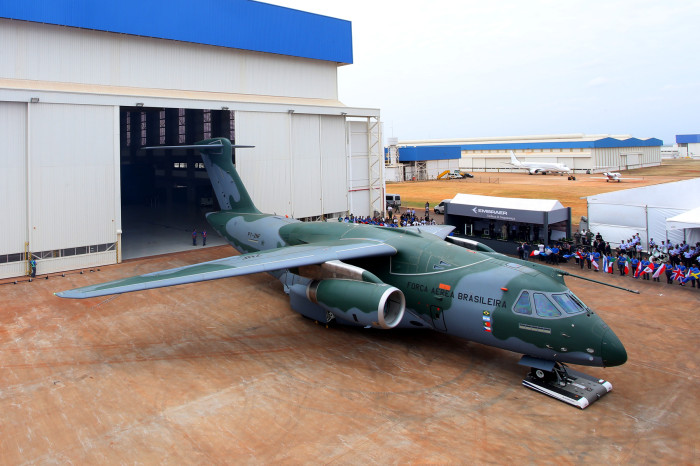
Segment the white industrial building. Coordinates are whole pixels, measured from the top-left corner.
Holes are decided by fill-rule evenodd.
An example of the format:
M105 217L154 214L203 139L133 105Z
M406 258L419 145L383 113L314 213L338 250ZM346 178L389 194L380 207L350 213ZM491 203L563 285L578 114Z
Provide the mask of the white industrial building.
M189 206L206 206L212 196L206 172L196 155L188 151L142 151L141 146L189 144L218 135L256 148L236 151L235 164L259 209L309 220L346 214L367 215L383 209L384 188L379 109L351 108L338 101L337 67L352 63L351 24L346 21L244 0L217 0L204 4L184 0L140 2L129 0L116 3L81 0L42 0L34 2L3 2L0 6L0 183L2 230L0 237L0 277L25 275L30 254L39 259L39 274L118 262L122 235L135 226L123 225L124 212L132 206L156 212L171 211L176 218Z
M685 135L676 135L676 144L678 152L678 156L683 157L694 158L700 157L700 134L687 134Z
M663 142L657 138L640 139L625 135L601 135L567 134L565 135L544 135L489 138L440 139L426 140L404 140L396 142L395 148L389 147L386 152L391 155L394 148L398 153L398 164L388 164L393 167L388 173L411 173L402 178L433 179L446 167L451 167L457 162L460 169L470 171L522 171L510 165L510 154L512 150L520 162L549 163L563 163L576 173L614 171L660 165L661 161L661 147ZM392 180L400 176L392 175Z

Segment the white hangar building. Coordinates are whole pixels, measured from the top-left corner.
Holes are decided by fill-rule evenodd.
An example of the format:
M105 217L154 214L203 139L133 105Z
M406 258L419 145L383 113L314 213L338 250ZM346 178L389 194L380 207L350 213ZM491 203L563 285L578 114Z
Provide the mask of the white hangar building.
M352 212L364 216L383 209L384 188L379 109L351 108L338 101L337 69L353 62L351 22L247 0L169 0L98 2L87 0L40 0L0 3L0 187L2 230L0 237L0 278L26 274L30 253L39 259L38 274L117 263L129 232L145 226L124 224L130 207L181 215L194 205L204 225L202 208L217 209L207 175L197 155L186 150L144 151L143 146L189 144L218 135L255 148L238 150L234 157L238 169L259 209L306 220Z
M523 171L509 166L511 150L520 162L563 163L576 173L631 169L659 165L661 161L661 147L663 142L657 138L640 139L627 135L601 135L567 134L559 135L517 136L511 137L422 140L397 141L398 161L406 171L420 179L433 179L444 169L449 169L458 160L459 169L470 171ZM386 152L391 153L392 147Z

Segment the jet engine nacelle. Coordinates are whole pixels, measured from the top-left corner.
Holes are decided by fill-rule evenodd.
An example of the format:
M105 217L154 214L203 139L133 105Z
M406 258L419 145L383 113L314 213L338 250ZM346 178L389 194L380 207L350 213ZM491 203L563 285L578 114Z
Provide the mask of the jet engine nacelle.
M392 286L382 283L375 283L343 279L313 280L307 287L307 296L310 301L319 305L333 314L336 318L360 325L386 329L395 328L401 321L405 311L405 297L402 291Z

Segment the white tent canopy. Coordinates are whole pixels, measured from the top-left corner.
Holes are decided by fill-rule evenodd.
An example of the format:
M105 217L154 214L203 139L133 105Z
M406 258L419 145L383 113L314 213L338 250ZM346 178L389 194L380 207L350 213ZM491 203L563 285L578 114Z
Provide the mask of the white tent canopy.
M646 246L652 237L658 245L663 240L678 243L687 239L684 229L670 228L667 223L668 219L696 208L700 203L700 177L694 179L635 188L595 195L587 197L589 229L595 233L601 233L605 241L609 241L612 246L617 246L621 241L631 238L633 234L639 233L642 244Z
M678 215L671 217L666 220L667 229L670 230L700 228L700 207L690 210Z

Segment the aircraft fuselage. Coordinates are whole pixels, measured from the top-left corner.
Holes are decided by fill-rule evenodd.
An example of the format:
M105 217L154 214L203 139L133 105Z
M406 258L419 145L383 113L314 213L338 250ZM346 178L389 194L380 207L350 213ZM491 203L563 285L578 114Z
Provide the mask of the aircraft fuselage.
M388 228L340 222L304 223L276 216L256 215L226 219L227 213L223 212L209 216L210 223L243 253L271 247L290 246L336 240L376 240L393 246L398 252L393 256L358 259L348 262L376 275L381 281L402 290L406 301L406 313L399 327L426 327L473 341L545 359L590 366L611 366L625 363L626 354L621 342L600 318L571 293L560 276L552 269L509 258L500 254L475 251L449 243L434 235L408 229ZM271 228L274 222L280 227Z

